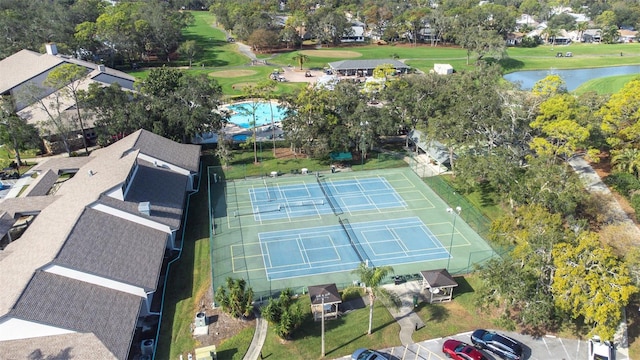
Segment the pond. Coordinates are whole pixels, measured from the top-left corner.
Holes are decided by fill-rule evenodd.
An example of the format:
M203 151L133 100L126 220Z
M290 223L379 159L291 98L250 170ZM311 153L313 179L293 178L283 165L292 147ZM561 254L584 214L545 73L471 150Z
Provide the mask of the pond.
M559 75L565 81L568 91L573 91L582 84L592 79L621 75L640 74L640 65L633 65L631 66L622 66L598 68L563 70L555 69L531 71L520 71L507 74L503 77L509 81L515 83L520 83L523 90L530 90L536 82L544 78L549 75Z

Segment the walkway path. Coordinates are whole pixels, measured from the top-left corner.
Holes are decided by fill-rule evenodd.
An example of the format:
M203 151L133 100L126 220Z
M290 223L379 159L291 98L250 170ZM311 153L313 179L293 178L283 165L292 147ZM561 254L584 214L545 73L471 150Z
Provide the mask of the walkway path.
M396 309L392 307L388 308L391 314L399 324L401 328L399 335L402 345L409 345L414 343L412 336L414 331L425 326L425 325L421 318L413 311L414 307L413 299L415 295L420 298L420 302L424 301L422 297L420 282L418 281L409 281L397 285L391 284L382 286L388 291L396 295L400 298L402 304L400 308Z
M265 319L261 317L260 313L256 310L256 329L252 341L248 350L243 359L244 360L255 360L262 359L262 355L261 351L265 341L268 329L268 323Z

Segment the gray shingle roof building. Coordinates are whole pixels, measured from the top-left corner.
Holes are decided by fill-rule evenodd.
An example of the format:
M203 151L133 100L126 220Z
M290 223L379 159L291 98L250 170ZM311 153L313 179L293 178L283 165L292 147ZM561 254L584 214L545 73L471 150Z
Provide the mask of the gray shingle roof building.
M55 174L70 172L76 174L61 185L54 195L23 197L0 200L0 210L15 218L28 214L34 217L21 237L8 244L0 253L0 358L28 358L37 355L43 358L125 359L137 354L141 345L134 342L139 318L158 316L151 304L165 265L166 257L179 248L176 244L176 233L180 227L187 193L193 191L199 165L199 146L178 144L141 129L106 148L97 150L80 162L78 158L52 159L50 165L40 164L37 168L42 179L33 182L31 193L50 194L46 184L52 185ZM140 202L151 204L149 213L141 213Z
M81 333L89 332L95 334L116 359L126 359L131 345L131 333L135 326L141 301L140 297L73 279L42 271L36 273L14 308L9 314L13 318L33 322L37 324L64 329L72 329L76 332ZM32 342L39 342L36 337Z
M405 73L411 68L402 62L394 59L365 59L363 60L343 60L329 63L328 65L334 73L340 73L344 75L356 75L357 72L361 72L366 75L371 75L374 69L378 66L388 64L394 67L398 71Z
M70 96L66 96L62 90L48 86L45 81L50 73L61 66L68 64L76 65L84 69L86 76L77 82L77 88L81 90L87 90L91 84L98 84L102 87L117 83L122 89L134 90L135 77L121 71L109 68L103 65L77 59L73 57L58 54L56 44L46 44L47 52L43 54L29 50L22 50L0 61L0 95L11 95L18 115L27 122L39 128L44 138L50 138L59 133L58 129L51 124L49 113L55 113L59 111L64 118L76 116L76 100ZM70 131L78 135L91 137L95 134L93 130L95 117L86 114L83 122L84 132L75 121L69 123ZM48 146L49 151L57 150L57 146Z

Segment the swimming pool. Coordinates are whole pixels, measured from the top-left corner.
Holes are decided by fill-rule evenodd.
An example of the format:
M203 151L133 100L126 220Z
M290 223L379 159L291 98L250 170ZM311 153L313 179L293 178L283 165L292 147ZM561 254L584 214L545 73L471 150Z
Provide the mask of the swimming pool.
M239 103L226 106L226 109L233 111L229 121L234 124L246 129L251 128L250 123L253 118L253 110L255 104L255 118L256 122L255 126L259 126L271 124L271 110L273 110L273 122L280 122L285 116L286 108L273 104L265 103L259 102L261 103Z

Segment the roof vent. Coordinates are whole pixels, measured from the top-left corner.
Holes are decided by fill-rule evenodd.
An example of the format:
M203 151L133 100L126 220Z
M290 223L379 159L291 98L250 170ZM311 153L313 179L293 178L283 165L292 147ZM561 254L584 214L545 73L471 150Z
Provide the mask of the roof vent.
M47 54L52 55L57 55L58 53L57 47L55 43L49 43L45 45L45 46Z
M138 206L138 211L143 214L149 216L150 216L150 202L140 202Z
M90 177L94 175L94 174L93 170L88 170L88 176Z
M105 72L106 68L105 65L98 65L98 67L97 67L100 72Z
M145 356L147 355L151 355L153 354L154 344L154 340L152 339L146 339L141 342L140 347L141 355Z

